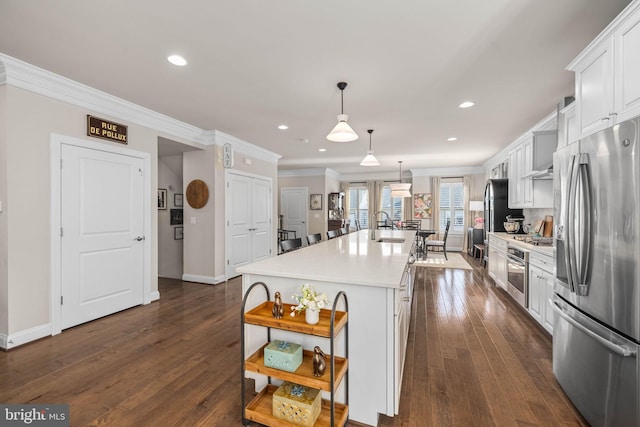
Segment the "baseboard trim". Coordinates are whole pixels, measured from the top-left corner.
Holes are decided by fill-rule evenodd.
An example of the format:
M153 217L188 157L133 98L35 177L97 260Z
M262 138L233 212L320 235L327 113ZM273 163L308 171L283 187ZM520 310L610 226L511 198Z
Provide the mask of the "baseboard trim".
M214 285L226 281L226 277L222 276L213 277L209 276L205 276L189 274L182 274L182 280L192 282L201 283Z
M0 347L5 350L8 350L15 347L52 335L51 323L48 323L43 325L38 326L13 334L8 335L0 334Z
M156 301L160 299L160 295L159 291L155 290L157 291L152 291L149 296L149 301L148 301L144 304L147 304L151 302Z

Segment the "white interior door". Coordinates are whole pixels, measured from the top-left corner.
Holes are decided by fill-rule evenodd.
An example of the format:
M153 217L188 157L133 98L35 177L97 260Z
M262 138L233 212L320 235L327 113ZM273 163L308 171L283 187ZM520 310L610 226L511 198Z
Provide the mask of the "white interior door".
M272 218L271 185L269 181L254 178L252 179L251 196L252 222L253 234L252 261L257 261L267 258L271 255Z
M228 257L226 273L229 278L237 275L236 268L271 256L272 234L272 184L269 180L232 173L228 173L226 190L227 222L226 248Z
M304 245L306 241L305 237L308 233L307 224L307 208L308 192L307 188L283 188L281 191L281 212L283 216L283 228L287 230L292 230L296 232L296 237L302 238Z
M63 144L61 148L61 305L61 328L65 329L143 303L144 281L144 196L143 159L110 152Z
M227 216L227 249L228 253L227 270L228 277L232 277L237 275L235 269L240 266L249 263L251 259L251 235L252 231L251 218L252 214L251 209L251 178L246 176L234 174L228 174L226 193L226 203L229 210Z

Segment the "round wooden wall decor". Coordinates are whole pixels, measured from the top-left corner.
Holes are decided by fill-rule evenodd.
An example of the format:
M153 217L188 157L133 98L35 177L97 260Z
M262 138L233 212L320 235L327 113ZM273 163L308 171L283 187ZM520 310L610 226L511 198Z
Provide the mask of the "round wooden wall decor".
M205 206L208 200L209 194L208 188L205 182L201 180L197 179L189 183L186 189L186 196L188 204L193 208L197 209L201 208Z

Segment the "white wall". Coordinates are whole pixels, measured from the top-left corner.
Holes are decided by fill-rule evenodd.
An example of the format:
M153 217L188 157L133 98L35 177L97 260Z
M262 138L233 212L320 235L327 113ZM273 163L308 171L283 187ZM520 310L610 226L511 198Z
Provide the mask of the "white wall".
M224 270L224 171L221 164L220 145L228 141L239 148L238 153L253 153L254 158L241 158L239 168L277 180L277 161L280 156L256 146L215 131L203 130L61 77L0 53L0 200L4 208L0 215L0 347L8 348L51 334L51 241L50 138L53 133L87 140L108 146L117 143L86 136L86 116L90 114L128 126L128 149L149 153L151 167L143 172L148 175L151 188L148 204L151 213L148 221L151 232L146 241L150 246L151 292L157 295L158 259L158 215L156 193L158 186L158 139L169 139L203 151L207 164L200 167L207 180L214 183L210 196L212 208L206 235L212 241L205 244L207 249L198 268L211 265L213 274ZM173 192L169 192L169 209L173 203ZM274 200L274 218L277 204Z
M234 166L230 169L256 176L271 179L274 186L272 197L273 210L272 215L272 253L277 253L277 241L276 237L277 221L276 209L278 205L277 194L277 163L273 158L273 153L265 153L266 159L260 157L260 152L252 153L247 152L245 143L230 136L216 131L214 144L201 151L191 151L183 153L183 186L185 190L189 183L195 179L201 179L207 184L209 191L209 200L202 209L193 209L187 202L185 193L184 212L184 263L183 280L214 284L226 280L225 227L225 170L222 163L222 144L229 143L234 146Z
M183 272L183 244L184 240L175 240L175 231L176 227L183 227L183 225L170 225L170 209L184 209L184 206L175 206L174 201L174 194L183 194L183 205L184 205L183 174L183 157L181 153L180 155L158 157L158 188L162 188L167 190L167 210L158 210L158 276L168 278L181 279Z
M306 187L309 195L314 194L322 194L322 210L310 210L307 202L308 234L321 233L324 237L327 230L327 193L325 187L325 180L324 175L314 175L312 176L290 176L280 177L278 183L278 205L280 205L280 196L283 188ZM278 216L282 212L278 209Z
M183 184L185 197L184 206L184 263L183 280L198 281L206 283L216 283L216 267L214 261L216 257L215 239L224 239L224 234L215 234L216 216L216 200L214 196L216 192L216 179L214 169L216 146L211 146L202 151L191 151L183 153ZM196 209L190 206L187 200L186 189L190 182L197 179L201 180L207 185L209 192L209 198L204 207Z
M50 250L50 191L49 148L51 132L86 139L86 115L96 113L60 101L10 86L4 86L6 109L3 115L8 124L5 142L7 164L4 174L9 185L2 215L6 222L7 230L16 230L7 234L7 277L5 287L0 294L7 295L3 311L6 306L7 318L6 330L0 332L10 336L16 333L49 324L50 318L51 255ZM151 169L150 173L152 189L157 187L157 144L158 132L137 125L129 124L129 148L151 154ZM152 235L148 241L152 245L151 264L151 290L157 292L157 265L156 210L152 209L151 225ZM91 138L91 140L109 145L114 143ZM156 200L154 191L152 199L146 202L155 205Z

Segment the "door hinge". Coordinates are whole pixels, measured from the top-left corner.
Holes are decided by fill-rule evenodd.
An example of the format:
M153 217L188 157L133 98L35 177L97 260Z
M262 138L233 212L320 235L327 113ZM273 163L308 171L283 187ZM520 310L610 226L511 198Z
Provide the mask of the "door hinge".
M60 231L60 237L63 237L63 229L61 226Z
M63 305L63 297L61 294L60 301L60 305Z
M227 265L230 265L230 261L229 258L227 261Z
M139 167L139 172L140 176L144 176L143 170L140 168Z
M63 167L63 159L60 159L60 169L64 168Z

